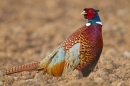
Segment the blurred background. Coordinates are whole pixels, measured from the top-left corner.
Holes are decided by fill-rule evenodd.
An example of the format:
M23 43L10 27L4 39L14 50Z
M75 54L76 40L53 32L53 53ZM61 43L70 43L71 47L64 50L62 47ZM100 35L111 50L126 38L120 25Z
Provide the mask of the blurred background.
M121 75L126 74L127 79L126 82L130 82L130 73L126 72L130 71L130 67L128 67L130 59L130 4L130 0L76 0L41 0L0 0L0 68L7 68L11 67L15 65L19 65L25 63L42 60L43 58L51 52L61 43L73 32L77 29L84 25L87 22L82 15L80 15L84 8L89 7L95 8L100 10L99 14L103 24L103 31L104 47L102 55L98 65L100 69L100 67L105 68L105 63L103 63L104 59L109 61L108 66L112 62L114 67L111 68L115 69L115 66L123 65L121 71L122 72L117 73L117 75L124 71L125 72ZM108 79L111 83L115 81L119 81L117 80L110 81L110 79ZM125 66L127 70L126 70L124 70ZM122 80L125 81L124 77Z

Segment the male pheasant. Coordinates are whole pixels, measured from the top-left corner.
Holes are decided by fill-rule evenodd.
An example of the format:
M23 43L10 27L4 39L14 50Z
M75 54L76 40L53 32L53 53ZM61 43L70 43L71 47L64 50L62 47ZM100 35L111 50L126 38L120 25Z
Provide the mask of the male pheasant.
M85 16L83 17L89 21L83 26L70 35L64 42L60 45L48 56L41 61L40 62L36 62L27 64L20 66L14 67L7 70L6 73L7 75L10 74L19 72L29 70L38 69L42 69L50 74L54 76L63 76L69 72L74 70L75 69L80 70L84 77L88 76L91 71L92 70L93 70L97 63L99 59L100 55L102 51L103 46L102 31L102 24L100 19L98 13L99 10L96 10L92 8L85 8L81 14Z

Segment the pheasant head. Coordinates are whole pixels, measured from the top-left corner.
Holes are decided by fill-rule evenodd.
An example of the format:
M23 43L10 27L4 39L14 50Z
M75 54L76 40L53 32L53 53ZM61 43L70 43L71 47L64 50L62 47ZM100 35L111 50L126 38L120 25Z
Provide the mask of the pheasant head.
M85 20L86 19L88 19L88 23L85 25L88 26L91 24L97 23L102 25L100 18L98 14L99 10L96 10L92 8L85 8L81 14L84 15Z

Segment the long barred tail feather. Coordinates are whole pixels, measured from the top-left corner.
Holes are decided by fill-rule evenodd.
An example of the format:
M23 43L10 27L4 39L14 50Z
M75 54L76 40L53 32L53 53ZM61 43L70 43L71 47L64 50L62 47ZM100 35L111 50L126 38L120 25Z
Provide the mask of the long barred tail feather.
M39 65L40 62L32 62L34 63L30 63L23 65L14 67L6 70L6 75L7 75L19 72L30 70L37 69Z

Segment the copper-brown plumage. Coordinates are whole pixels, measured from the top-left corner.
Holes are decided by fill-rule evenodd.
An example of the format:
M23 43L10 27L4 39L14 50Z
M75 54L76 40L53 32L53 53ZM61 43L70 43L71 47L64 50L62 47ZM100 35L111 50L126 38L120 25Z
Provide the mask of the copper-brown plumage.
M99 58L102 51L103 46L102 31L102 25L99 17L97 11L98 13L98 11L92 8L85 8L83 12L82 13L84 16L84 18L88 19L88 23L82 27L77 30L73 33L59 46L48 56L42 60L42 61L31 64L32 63L22 66L20 66L8 69L6 73L7 74L15 73L18 72L27 70L38 69L42 69L52 75L57 76L63 76L69 72L75 69L76 69L82 72L83 76L88 76L91 71L92 70L93 70L97 63Z
M6 71L7 76L8 74L17 73L18 72L25 71L37 68L39 64L39 62L34 62L32 63L31 63L19 66L14 67L7 70Z

